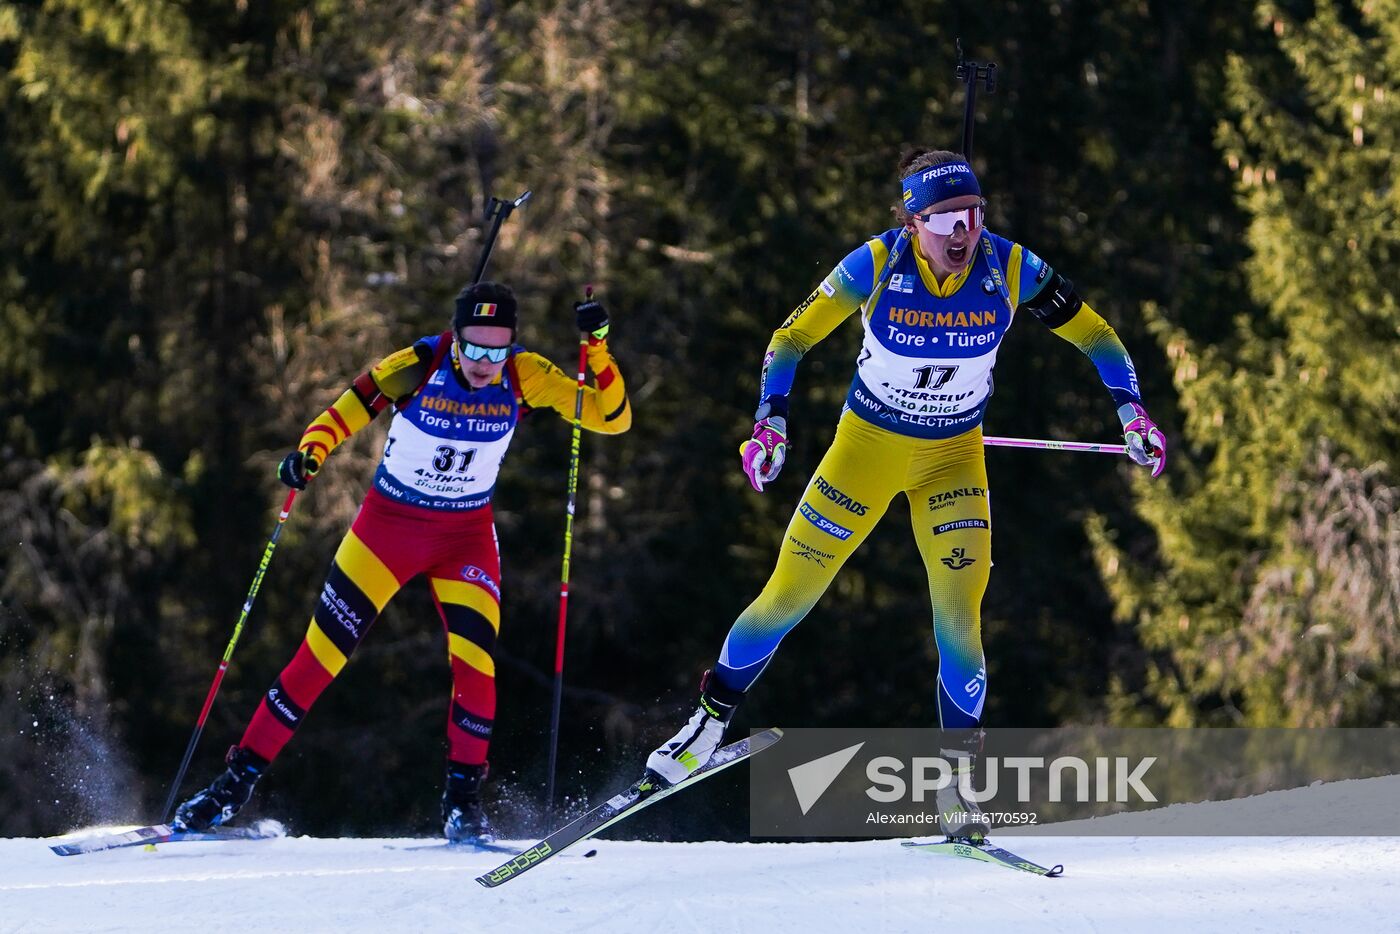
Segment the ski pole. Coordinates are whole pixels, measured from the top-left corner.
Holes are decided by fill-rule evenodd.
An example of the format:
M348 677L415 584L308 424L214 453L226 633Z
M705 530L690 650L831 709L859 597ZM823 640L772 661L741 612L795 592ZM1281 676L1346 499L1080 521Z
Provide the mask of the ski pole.
M162 812L162 824L170 820L180 785L184 777L221 684L274 552L298 491L292 488L288 494L281 508L276 525L266 546L241 611L239 618L215 675Z
M970 163L972 159L973 134L977 88L979 83L984 83L989 94L995 92L997 64L993 63L982 65L974 61L970 62L964 59L961 42L958 38L956 45L958 60L955 67L955 77L965 85L965 101L961 155ZM876 291L885 284L912 238L907 227L900 231L895 243L891 245L886 261L876 282Z
M473 283L481 283L499 231L505 219L517 208L521 207L531 196L532 192L527 190L511 202L493 197L489 200L486 217L494 220L484 244L473 278Z
M1060 450L1075 452L1127 455L1128 451L1127 444L1109 444L1047 440L1026 439L986 436L983 440L984 445L1021 448Z
M211 686L162 811L162 822L168 822L182 782L235 649L258 592L298 491L292 488L284 502L275 527L268 542L237 622ZM503 222L517 208L521 207L531 196L532 191L526 190L511 202L493 197L488 202L487 217L493 221L485 241L473 278L474 283L481 281Z
M955 74L957 79L965 83L965 102L962 144L962 156L970 162L972 158L975 102L978 84L984 82L988 93L994 93L996 85L996 63L980 65L976 61L964 61L960 38L956 42L958 61L955 67Z
M546 795L546 819L549 831L553 831L553 811L557 753L561 714L564 655L573 524L575 509L581 441L582 415L587 359L588 335L580 333L575 413L573 418L568 481L568 491L556 647ZM585 299L592 299L592 286L586 286Z

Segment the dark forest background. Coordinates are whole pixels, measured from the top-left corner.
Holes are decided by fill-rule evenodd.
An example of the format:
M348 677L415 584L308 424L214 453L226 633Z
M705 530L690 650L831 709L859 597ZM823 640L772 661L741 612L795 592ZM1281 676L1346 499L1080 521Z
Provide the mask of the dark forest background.
M1107 456L989 449L997 563L984 609L989 725L1392 726L1400 717L1400 524L1396 517L1400 384L1397 0L1323 2L818 0L808 2L292 0L5 0L0 8L0 835L52 834L88 823L155 819L283 498L274 467L308 422L373 360L443 326L479 254L489 196L535 195L504 227L490 270L522 295L522 342L566 365L575 345L570 304L592 282L615 315L611 340L637 413L629 435L584 438L559 785L572 801L617 790L686 713L731 621L761 587L800 489L832 436L860 335L854 319L803 360L793 401L790 466L765 496L750 491L738 467L768 335L840 257L890 222L895 160L908 143L956 147L963 113L953 45L1000 66L998 92L980 99L975 164L990 199L989 226L1046 257L1116 327L1135 358L1149 409L1173 442L1161 480ZM441 628L424 585L400 594L265 781L251 810L308 833L435 833L449 677ZM898 506L767 670L739 725L932 726L935 664L923 571ZM507 834L534 834L544 777L569 428L545 412L521 426L496 498L505 577L493 796ZM328 562L372 473L386 425L377 423L339 451L291 517L184 788L205 783L303 632ZM1028 437L1115 440L1114 408L1087 360L1034 322L1020 323L1003 345L987 431ZM642 835L741 833L741 780L635 822Z

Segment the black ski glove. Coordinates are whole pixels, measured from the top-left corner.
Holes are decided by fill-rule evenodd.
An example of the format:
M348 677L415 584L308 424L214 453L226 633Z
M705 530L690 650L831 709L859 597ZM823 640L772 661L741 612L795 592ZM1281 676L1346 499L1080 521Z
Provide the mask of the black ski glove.
M595 340L605 339L609 330L609 317L607 311L600 302L591 299L586 301L574 303L574 308L579 331L590 334Z
M277 473L280 481L287 486L298 491L304 490L308 482L319 472L320 464L315 458L308 455L303 451L297 450L287 455L279 465Z

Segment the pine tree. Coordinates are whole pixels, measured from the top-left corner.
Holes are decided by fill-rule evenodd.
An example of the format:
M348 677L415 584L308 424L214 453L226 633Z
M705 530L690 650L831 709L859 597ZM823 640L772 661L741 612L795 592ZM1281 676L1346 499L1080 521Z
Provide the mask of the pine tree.
M1400 315L1393 284L1400 239L1395 223L1400 66L1393 51L1400 36L1400 5L1390 0L1320 1L1305 18L1284 4L1260 3L1258 20L1274 41L1260 55L1236 55L1229 63L1229 113L1219 129L1220 147L1238 179L1238 201L1249 214L1249 294L1260 311L1237 314L1232 338L1210 347L1186 329L1157 321L1180 393L1186 436L1172 459L1172 487L1141 487L1142 515L1158 533L1158 561L1131 561L1101 530L1097 540L1120 610L1155 656L1143 686L1120 681L1116 709L1120 720L1229 725L1379 725L1400 719L1400 524L1396 518L1396 457L1400 450Z

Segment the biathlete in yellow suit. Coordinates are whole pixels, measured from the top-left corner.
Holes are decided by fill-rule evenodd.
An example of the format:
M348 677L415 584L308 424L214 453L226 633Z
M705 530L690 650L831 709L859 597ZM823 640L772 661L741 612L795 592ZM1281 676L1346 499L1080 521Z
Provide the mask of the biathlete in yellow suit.
M446 719L448 762L442 809L445 836L452 842L486 842L492 835L480 798L496 707L493 652L500 625L500 565L491 504L497 477L520 418L535 408L548 408L573 419L578 381L542 357L514 344L518 302L508 286L483 281L458 294L451 331L425 338L386 358L355 380L333 405L309 424L296 449L280 464L279 477L289 486L302 490L336 448L387 408L394 408L384 452L361 508L335 555L303 642L254 712L239 744L228 751L227 770L177 809L175 823L179 829L203 830L231 819L250 798L255 782L282 750L318 698L340 672L390 598L413 577L425 573L445 631L453 687ZM630 427L631 413L624 382L607 347L608 317L601 303L589 301L574 306L580 331L588 336L587 359L595 384L584 389L582 426L597 433L621 433Z
M781 640L803 619L900 492L908 499L917 546L925 564L938 654L937 697L940 721L957 753L975 759L987 684L980 629L980 607L991 567L991 521L981 427L999 345L1018 312L1027 312L1089 356L1118 408L1132 455L1159 475L1165 459L1165 438L1143 411L1133 364L1113 329L1078 296L1071 282L1024 247L983 229L984 200L970 165L954 153L924 150L908 154L900 163L901 197L894 211L902 225L873 238L847 255L775 332L764 361L754 436L741 447L743 467L756 491L775 478L785 458L787 402L797 363L807 351L859 308L865 335L833 444L818 465L786 530L776 567L761 593L733 624L713 670L705 675L699 707L683 729L649 756L647 781L672 785L705 763L719 743L736 706L773 656ZM970 801L960 820L943 821L948 836L978 839L987 826Z

